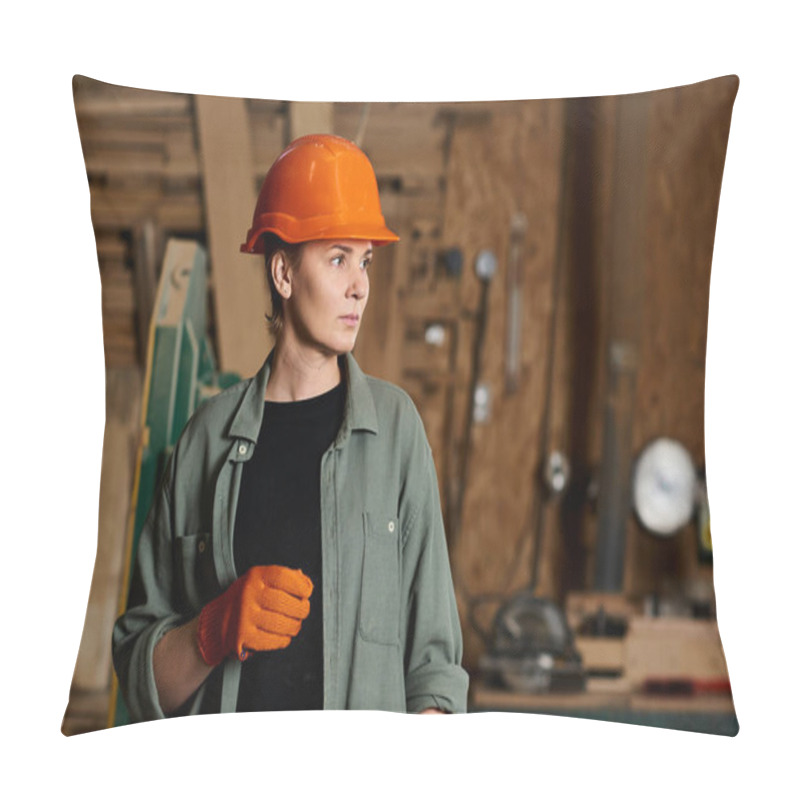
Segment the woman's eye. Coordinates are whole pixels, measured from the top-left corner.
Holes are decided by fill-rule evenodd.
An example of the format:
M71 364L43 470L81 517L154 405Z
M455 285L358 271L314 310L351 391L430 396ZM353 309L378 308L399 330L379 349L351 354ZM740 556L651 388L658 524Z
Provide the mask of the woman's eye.
M361 263L361 268L366 271L371 264L371 259L364 259Z
M340 255L338 256L333 257L332 262L333 264L337 266L341 266L344 262L344 257Z

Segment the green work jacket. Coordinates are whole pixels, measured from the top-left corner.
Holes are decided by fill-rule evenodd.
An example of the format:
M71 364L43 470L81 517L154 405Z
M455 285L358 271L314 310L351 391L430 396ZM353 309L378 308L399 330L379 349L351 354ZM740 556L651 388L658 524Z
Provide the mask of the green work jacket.
M368 709L416 712L430 706L451 712L466 712L468 677L461 665L462 641L444 533L435 467L421 420L409 396L396 386L365 375L350 354L340 360L348 393L340 432L321 459L322 597L312 595L311 602L323 603L324 709ZM234 566L233 529L243 465L252 456L260 429L272 354L258 373L203 404L187 424L170 457L139 542L130 608L115 622L112 649L121 692L133 721L163 718L153 673L153 649L162 635L192 619L238 577ZM180 713L235 712L242 664L231 657L216 668Z

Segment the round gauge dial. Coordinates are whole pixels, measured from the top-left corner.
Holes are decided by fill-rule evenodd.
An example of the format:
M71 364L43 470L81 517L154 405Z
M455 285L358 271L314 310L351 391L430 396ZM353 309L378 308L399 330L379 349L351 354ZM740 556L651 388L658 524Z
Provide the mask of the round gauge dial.
M675 534L691 520L695 509L697 476L690 454L684 446L675 440L663 437L653 440L644 447L635 464L632 485L632 497L634 510L641 524L651 533L661 536L669 536Z

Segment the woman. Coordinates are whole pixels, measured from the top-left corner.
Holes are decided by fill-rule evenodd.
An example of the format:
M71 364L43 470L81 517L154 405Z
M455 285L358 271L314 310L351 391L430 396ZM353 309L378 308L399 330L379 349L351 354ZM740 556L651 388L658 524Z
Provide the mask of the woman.
M265 179L243 251L264 254L272 302L271 324L277 343L258 374L206 402L190 420L175 447L140 540L129 609L115 624L112 655L132 720L217 711L350 708L424 712L466 711L467 675L461 667L462 643L446 548L433 460L420 418L408 396L395 386L364 375L351 355L369 294L368 270L374 248L397 240L382 218L375 175L365 154L339 136L315 135L296 139L276 160Z

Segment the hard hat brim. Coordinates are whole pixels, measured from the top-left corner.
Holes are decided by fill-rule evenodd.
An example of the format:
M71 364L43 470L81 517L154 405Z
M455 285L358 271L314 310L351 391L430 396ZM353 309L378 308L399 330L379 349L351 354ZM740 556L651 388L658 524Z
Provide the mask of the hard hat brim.
M317 226L310 227L306 219L302 224L303 232L292 230L298 226L295 221L280 214L270 214L263 217L273 217L277 219L262 219L257 226L248 231L246 242L240 246L241 253L264 254L263 235L267 233L273 233L288 243L295 244L319 240L347 239L369 241L376 247L399 241L399 236L384 225L343 223L322 223Z

